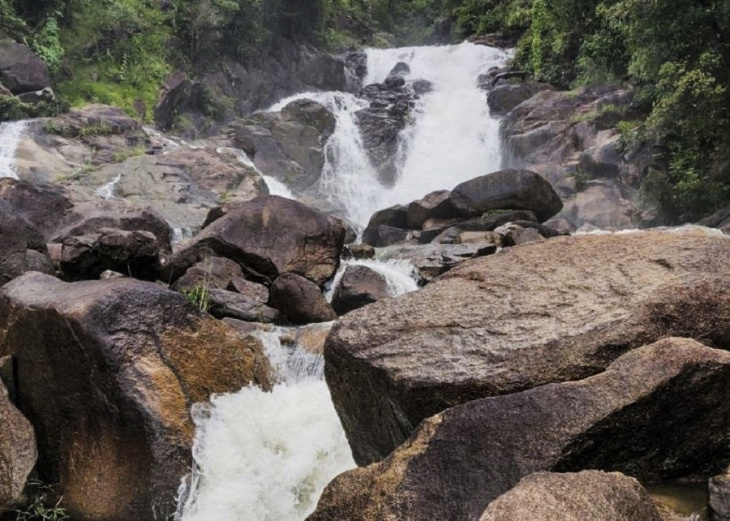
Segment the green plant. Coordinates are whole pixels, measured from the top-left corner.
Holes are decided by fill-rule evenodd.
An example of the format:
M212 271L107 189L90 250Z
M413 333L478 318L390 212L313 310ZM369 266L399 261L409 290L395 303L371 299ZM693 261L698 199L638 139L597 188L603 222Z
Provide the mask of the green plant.
M29 480L25 494L28 503L21 509L16 509L11 512L16 516L14 521L61 521L69 519L65 509L61 506L62 500L62 496L54 501L55 494L52 486L48 485L36 480Z
M202 311L207 312L210 306L210 293L209 288L205 286L197 286L191 289L181 291L188 299L188 300Z

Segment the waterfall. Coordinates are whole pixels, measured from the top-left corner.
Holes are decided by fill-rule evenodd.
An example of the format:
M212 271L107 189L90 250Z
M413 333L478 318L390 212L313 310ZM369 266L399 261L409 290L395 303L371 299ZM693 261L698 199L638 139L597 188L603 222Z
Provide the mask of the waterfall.
M214 396L209 404L196 404L191 412L197 428L193 451L196 467L191 480L191 490L177 517L183 521L300 521L313 511L324 486L338 474L355 466L349 447L323 378L323 359L321 354L311 353L299 346L287 347L281 344L279 330L260 334L278 382L269 393L253 386L242 389L239 393Z
M342 210L346 217L359 229L363 229L374 212L391 205L407 203L435 190L450 189L461 182L500 169L499 120L490 117L485 95L477 86L477 77L493 66L502 66L508 57L507 52L483 46L465 43L449 46L367 50L368 70L365 84L383 81L397 62L407 62L411 71L406 79L424 79L432 82L433 92L422 95L412 110L412 124L400 135L399 170L395 187L381 185L365 151L354 113L368 106L367 101L345 93L304 93L282 100L268 110L277 111L296 99L311 99L324 105L335 114L336 127L325 148L325 164L317 191L320 196Z
M323 376L323 357L298 346L284 346L279 339L283 331L259 332L277 380L271 392L248 386L237 393L214 396L208 404L196 404L192 412L196 427L193 455L196 465L188 481L181 488L178 521L303 521L314 508L325 485L339 473L355 466ZM409 125L400 137L398 175L393 187L382 186L365 150L355 113L368 107L368 102L351 94L336 92L302 93L279 102L269 110L278 111L295 99L311 99L329 107L336 119L335 131L324 146L325 166L314 193L342 211L356 227L363 229L373 212L396 203L407 203L434 190L453 188L456 184L500 168L498 122L489 116L484 93L477 88L477 76L505 62L507 53L486 47L464 44L452 46L380 50L368 50L368 82L382 82L399 60L410 64L410 79L425 79L433 83L433 91L420 97L413 108ZM385 276L391 297L418 289L411 265L396 261L353 260L344 262L328 293L330 298L347 265L365 265ZM243 151L221 148L251 167L253 163ZM281 189L264 176L273 194Z
M105 200L111 200L114 196L114 191L116 186L121 179L121 172L109 182L101 186L95 190L95 195Z
M15 154L19 141L26 129L28 124L28 120L21 120L12 122L0 123L0 178L6 178L19 179L15 165Z

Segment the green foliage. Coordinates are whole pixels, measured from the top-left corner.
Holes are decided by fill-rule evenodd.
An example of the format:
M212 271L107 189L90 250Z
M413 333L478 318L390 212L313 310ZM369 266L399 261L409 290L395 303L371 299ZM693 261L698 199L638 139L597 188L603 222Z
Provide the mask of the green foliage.
M0 95L0 122L17 120L35 117L52 117L68 110L68 106L62 102L51 102L25 103L18 98L13 96L4 96Z
M62 498L53 501L54 494L51 486L35 480L29 480L25 493L26 501L26 505L21 509L16 509L11 512L14 517L14 521L61 521L70 519L65 510L61 505Z
M210 292L208 286L197 286L189 290L183 290L182 292L188 299L188 300L202 311L207 312L210 306Z
M64 55L65 51L60 41L60 30L57 19L60 13L56 13L47 16L43 23L30 40L30 45L34 51L38 54L48 66L52 74L57 74L61 66L61 61Z

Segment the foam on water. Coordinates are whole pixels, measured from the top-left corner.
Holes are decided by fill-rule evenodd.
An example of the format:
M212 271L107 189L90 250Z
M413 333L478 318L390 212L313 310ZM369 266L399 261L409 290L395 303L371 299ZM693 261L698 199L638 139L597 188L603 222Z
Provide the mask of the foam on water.
M28 125L28 120L21 120L10 122L0 123L0 178L7 178L18 179L17 170L15 166L15 155L18 144Z

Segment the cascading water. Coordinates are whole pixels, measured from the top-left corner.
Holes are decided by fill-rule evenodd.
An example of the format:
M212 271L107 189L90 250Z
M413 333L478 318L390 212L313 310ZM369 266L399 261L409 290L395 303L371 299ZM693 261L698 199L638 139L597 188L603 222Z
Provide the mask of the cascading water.
M26 129L28 124L28 120L21 120L19 121L8 122L0 124L0 178L7 178L18 179L18 175L15 166L15 154L19 141Z
M290 350L279 343L279 332L261 333L270 360L279 378L271 393L250 386L237 393L213 397L210 404L198 404L192 411L197 428L194 446L195 469L181 496L177 519L184 521L303 521L314 508L322 489L335 475L355 465L323 378L322 356L297 348ZM489 117L485 96L476 86L477 75L504 63L508 54L491 48L465 44L455 46L368 51L368 82L382 82L396 63L403 60L412 68L409 78L430 80L434 91L421 97L413 111L413 122L401 137L399 174L394 187L382 186L366 152L354 113L368 106L368 102L347 93L305 93L281 101L270 110L280 110L293 99L310 98L328 107L336 116L336 128L325 147L325 166L316 192L342 211L362 230L373 212L393 204L410 202L434 190L454 188L455 184L500 168L498 122ZM331 284L334 289L348 264L365 265L386 276L391 297L417 289L411 266L393 261L347 261ZM252 165L249 157L239 150L238 160ZM267 177L268 185L274 194L277 189Z
M364 259L362 260L353 260L343 261L328 290L325 295L328 301L331 302L335 291L341 280L347 267L357 265L367 267L384 277L387 285L388 295L392 297L418 290L418 278L417 271L412 264L404 260L391 259L383 261Z
M490 117L484 94L477 86L477 77L493 66L502 66L508 57L507 52L483 46L464 43L452 46L367 50L368 72L364 84L383 82L397 62L406 62L411 70L405 79L424 79L432 82L433 90L421 97L413 110L413 123L400 136L400 163L397 181L393 187L384 186L378 180L376 171L369 161L356 121L355 113L369 105L367 101L346 93L305 93L284 99L269 110L278 111L295 99L312 99L328 107L335 114L337 125L325 148L325 164L317 192L345 214L354 225L362 230L375 211L396 204L403 204L419 198L432 191L451 188L464 181L500 169L499 120Z
M281 344L278 330L261 336L278 382L270 393L255 387L246 388L237 393L213 397L210 404L197 404L192 412L197 428L193 452L197 467L192 478L191 491L178 517L184 521L302 521L314 508L324 486L339 473L355 466L350 450L323 378L323 357L297 346L289 349Z

